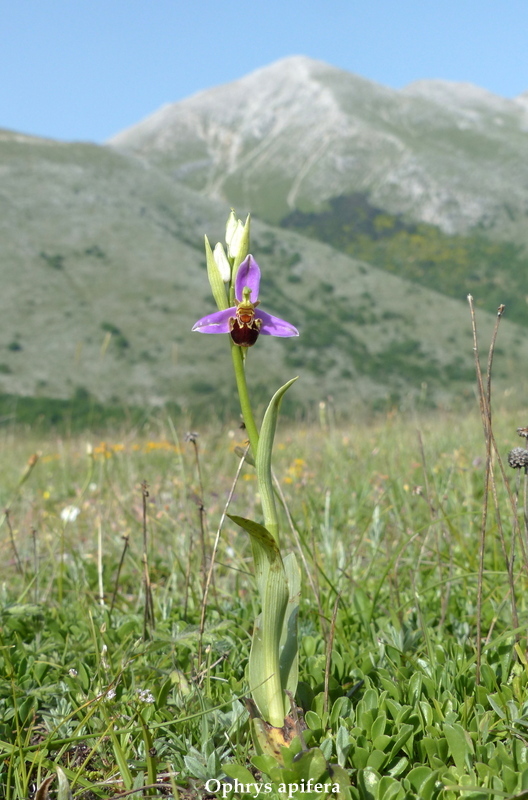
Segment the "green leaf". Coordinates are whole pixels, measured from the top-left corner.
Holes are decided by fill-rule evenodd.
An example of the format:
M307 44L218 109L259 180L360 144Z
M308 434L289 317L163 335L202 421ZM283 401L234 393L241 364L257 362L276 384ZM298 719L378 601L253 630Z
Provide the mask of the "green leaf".
M301 576L299 567L293 551L284 558L283 563L289 593L289 597L284 618L280 642L280 670L281 684L291 695L295 696L298 682L298 647L297 624L301 586Z
M57 800L72 800L72 793L70 787L69 782L63 770L58 766L56 766L58 781Z
M367 762L367 766L379 771L384 765L388 759L388 754L384 753L383 751L374 749L370 753Z
M391 759L395 757L406 743L413 733L413 729L411 725L405 724L401 726L399 734L394 743L390 753L390 757Z
M357 780L361 793L362 800L378 800L379 794L379 788L380 776L376 771L369 767L359 770Z
M316 712L310 710L305 713L305 721L309 729L315 731L322 729L322 722L319 716Z
M338 762L341 767L345 767L348 753L351 747L351 742L350 735L347 729L344 725L341 725L338 730L336 737L336 749Z
M227 516L234 522L241 527L269 551L269 557L276 558L280 558L280 552L276 541L266 528L262 525L251 520L235 515L228 514Z
M226 775L236 780L240 783L255 785L255 778L247 768L238 764L223 764L222 768Z
M350 784L350 778L347 772L339 765L332 764L329 769L330 777L332 784L338 783L339 789L336 796L339 800L350 800L351 795L349 790ZM334 797L336 795L330 795L330 797Z
M411 770L407 776L407 781L408 779L412 786L419 794L422 785L430 778L430 776L435 774L428 766L422 765L423 766L418 766Z
M272 756L268 754L263 754L261 755L257 755L252 757L251 762L260 772L269 776L271 771L277 767L277 760Z
M379 800L402 800L405 795L405 790L399 782L389 776L383 776L380 781L379 786Z
M407 768L410 760L406 757L401 757L396 763L388 772L389 775L394 778L402 774Z
M473 748L463 728L458 724L449 724L445 723L443 727L448 744L450 752L455 762L457 769L462 771L465 768L466 756L473 752Z
M258 523L236 515L231 515L226 515L234 522L245 530L251 537L253 548L253 553L255 573L255 577L261 598L263 604L267 577L270 564L281 560L280 552L276 541L267 529Z
M204 781L211 777L211 776L207 774L207 771L205 767L195 756L191 755L185 755L183 760L189 772L192 776Z
M280 650L284 624L289 598L289 589L285 571L277 543L263 525L231 514L229 518L249 533L255 546L253 550L256 578L262 602L262 613L256 618L249 662L249 678L252 696L263 719L276 727L283 727L285 714L285 700L284 691L287 687L282 683L280 657ZM286 678L297 678L294 669L296 662L292 660L292 644L286 640L292 635L292 630L288 630L283 641L289 646L285 653L283 670ZM295 622L290 613L288 621Z
M245 447L237 446L234 448L234 452L237 457L240 458L244 457L245 463L251 466L255 467L255 461L250 451Z
M371 730L371 735L373 740L379 736L384 735L387 719L385 712L379 712L375 720L372 725Z
M278 542L278 524L273 489L271 469L271 458L279 411L283 396L288 389L298 378L294 378L287 382L273 395L267 408L262 423L257 451L256 464L257 478L265 522L271 534Z

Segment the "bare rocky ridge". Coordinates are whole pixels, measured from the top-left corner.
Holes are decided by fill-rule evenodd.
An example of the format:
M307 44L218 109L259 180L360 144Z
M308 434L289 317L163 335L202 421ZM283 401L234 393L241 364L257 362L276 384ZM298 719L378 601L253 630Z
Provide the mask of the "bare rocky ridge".
M143 121L116 135L108 144L112 147L143 156L169 171L172 177L210 196L249 209L274 223L293 209L319 210L329 198L358 191L368 192L373 203L394 213L404 212L414 219L438 225L446 232L463 232L477 225L499 229L504 220L511 226L512 216L523 221L528 211L528 109L525 96L507 100L470 84L424 79L397 91L306 57L296 56L279 61L230 84L209 89L180 102L167 105Z

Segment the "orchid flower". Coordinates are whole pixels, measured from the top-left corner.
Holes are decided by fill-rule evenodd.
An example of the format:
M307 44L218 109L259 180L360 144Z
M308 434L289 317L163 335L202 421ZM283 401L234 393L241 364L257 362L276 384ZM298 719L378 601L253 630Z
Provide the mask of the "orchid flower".
M298 330L292 325L284 320L257 309L261 274L259 266L252 255L248 255L240 265L237 272L235 282L235 294L236 306L217 311L204 317L197 321L191 330L203 333L229 333L234 343L242 347L249 347L255 344L259 334L283 337L299 336Z

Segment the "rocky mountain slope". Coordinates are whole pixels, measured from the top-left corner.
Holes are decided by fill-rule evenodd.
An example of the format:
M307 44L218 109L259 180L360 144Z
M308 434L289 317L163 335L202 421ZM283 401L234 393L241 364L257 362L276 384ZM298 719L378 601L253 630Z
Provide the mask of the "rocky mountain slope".
M165 106L144 120L113 137L109 146L141 156L164 170L172 179L275 223L294 209L305 211L320 210L330 198L358 192L367 192L373 204L441 227L446 232L463 232L477 225L494 229L500 237L516 235L526 242L526 216L528 212L528 103L524 95L514 100L503 99L475 86L424 79L398 92L317 61L298 56L284 59L232 83L207 90L180 102Z
M329 396L340 410L415 403L451 404L456 397L474 396L473 353L466 299L455 300L275 224L290 210L332 207L328 200L347 192L363 193L384 208L434 222L448 232L483 225L489 233L522 230L528 201L528 169L526 161L527 98L507 102L473 87L426 81L398 93L309 59L293 58L165 109L119 136L108 146L56 142L0 130L0 272L1 278L0 393L62 398L86 392L104 402L158 405L171 401L186 410L235 413L234 383L229 375L228 337L191 334L193 321L213 309L205 269L203 234L221 240L229 206L255 211L252 250L263 271L262 306L288 319L301 330L299 340L260 339L251 351L248 366L257 403L295 373L301 376L287 401L312 411ZM502 324L495 366L499 392L510 390L528 356L528 340L522 327L506 319ZM494 324L493 315L481 313L479 324L485 342Z

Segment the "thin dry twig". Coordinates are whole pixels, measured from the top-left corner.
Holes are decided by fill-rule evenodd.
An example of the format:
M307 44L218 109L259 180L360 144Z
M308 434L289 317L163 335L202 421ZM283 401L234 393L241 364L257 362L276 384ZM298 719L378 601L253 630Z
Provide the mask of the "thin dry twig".
M202 557L201 564L202 586L202 597L205 592L205 588L207 577L207 567L208 559L206 535L206 513L204 501L204 489L198 444L198 432L189 432L185 434L185 441L193 445L199 485L199 496L197 504L199 514L200 544Z
M11 545L13 552L17 569L20 575L24 572L21 560L18 551L16 544L13 528L11 523L10 514L10 508L5 508L4 512L4 516L9 533Z
M143 545L144 588L145 594L144 625L143 638L147 640L149 633L149 628L155 629L155 622L153 600L148 561L148 539L147 516L147 500L149 496L148 485L145 480L141 483L142 497Z
M205 627L205 622L208 594L212 579L216 555L218 548L221 533L225 520L229 506L232 500L237 483L244 463L250 447L249 442L240 459L234 479L220 519L214 542L209 568L206 578L202 600L199 633L198 660L198 664L201 664L202 658L203 635Z
M38 537L38 533L36 528L32 528L31 532L33 544L33 561L34 567L35 583L34 594L35 602L38 602L39 598L39 558Z
M119 584L120 577L126 554L127 550L129 546L129 534L127 533L122 536L124 544L120 560L117 571L111 603L110 610L109 614L111 615L113 611L116 600Z
M336 598L333 611L327 648L325 668L324 691L324 712L327 713L329 706L329 685L331 665L333 645L335 633L337 614L341 598L341 594L339 593Z
M102 523L101 516L99 516L98 523L97 550L97 563L98 585L99 604L104 607L105 603L103 573L103 555L102 532Z
M477 648L476 679L479 684L482 650L482 605L485 543L488 513L488 496L491 488L500 540L506 564L512 607L512 620L514 628L518 628L518 618L515 597L513 567L516 529L517 525L515 520L510 556L508 555L498 500L497 489L491 454L496 455L506 485L508 485L492 429L491 391L492 381L492 366L499 325L504 311L504 305L499 306L488 355L486 385L484 383L480 361L475 312L472 295L467 295L470 308L474 351L480 409L486 447L486 464L483 506L479 547L479 558L477 600Z
M491 453L490 418L486 401L487 395L484 390L484 386L478 348L478 342L475 313L473 302L473 298L469 293L468 298L470 309L473 338L473 344L480 410L484 433L486 449L486 459L485 480L479 546L479 560L477 594L477 636L476 683L480 684L480 678L482 651L482 622L481 618L482 606L484 554L488 512L488 501L491 467Z

